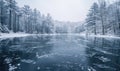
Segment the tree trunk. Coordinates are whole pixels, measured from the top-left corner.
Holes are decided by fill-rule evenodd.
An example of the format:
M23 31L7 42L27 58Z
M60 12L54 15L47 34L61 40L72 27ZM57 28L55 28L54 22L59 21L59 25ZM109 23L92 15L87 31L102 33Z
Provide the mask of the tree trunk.
M16 18L16 13L13 15L15 15L13 28L15 33L18 31L16 31L17 29Z
M12 30L12 22L11 24L12 20L11 22L12 17L12 13L11 6L11 0L10 1L10 5L9 16L9 30Z
M102 22L102 35L105 35L104 26L103 19Z
M0 10L1 8L0 12L1 10L0 15L0 22L2 26L3 24L3 4L1 4L1 6ZM2 0L1 2L3 2Z
M20 28L19 27L19 18L20 16L18 14L18 19L17 28L17 32L18 32Z

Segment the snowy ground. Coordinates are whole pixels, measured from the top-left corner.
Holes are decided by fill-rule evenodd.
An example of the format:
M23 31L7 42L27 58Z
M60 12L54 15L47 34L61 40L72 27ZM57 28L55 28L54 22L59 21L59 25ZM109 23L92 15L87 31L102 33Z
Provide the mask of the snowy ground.
M120 37L113 35L88 35L88 37L94 37L107 38L111 38L120 39ZM85 36L85 35L84 34L84 36Z
M112 35L89 35L91 36L98 37L109 38L120 38L120 37Z
M112 35L88 35L81 33L83 34L78 34L72 33L74 34L37 34L38 35L49 35L53 36L58 35L71 35L78 36L91 37L95 37L108 38L113 38L120 39L120 37ZM33 35L37 35L35 34L31 34L21 33L0 33L0 38L8 38L19 37L23 37Z
M21 33L0 33L0 38L7 38L18 37L22 37L29 36L31 34Z

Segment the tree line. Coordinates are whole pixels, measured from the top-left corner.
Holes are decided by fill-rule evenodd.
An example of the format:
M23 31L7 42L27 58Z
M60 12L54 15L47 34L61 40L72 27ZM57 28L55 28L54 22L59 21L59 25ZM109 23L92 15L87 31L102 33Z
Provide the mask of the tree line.
M93 3L93 4L90 9L86 19L85 29L86 28L85 30L88 35L91 34L93 34L98 35L96 34L105 35L115 35L120 36L120 0L116 0L115 2L111 3L108 2L104 0L98 0L98 2Z
M14 0L0 0L0 32L4 33L8 33L12 32L16 33L18 32L33 33L43 33L41 34L48 33L52 33L53 28L54 24L53 26L53 20L51 16L50 17L50 13L49 15L48 13L46 17L45 15L40 13L41 12L36 9L31 9L28 5L24 5L24 7L21 7L17 6L17 2Z

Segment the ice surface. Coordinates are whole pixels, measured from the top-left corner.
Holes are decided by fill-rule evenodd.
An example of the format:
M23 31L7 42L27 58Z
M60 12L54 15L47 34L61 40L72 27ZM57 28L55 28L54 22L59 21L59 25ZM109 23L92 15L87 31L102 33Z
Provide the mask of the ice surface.
M22 59L21 61L25 63L34 63L36 61L29 59Z
M13 65L12 67L10 64L9 69L9 71L16 71L14 70L18 68Z
M103 57L97 58L99 59L103 62L107 62L111 61L111 60L102 56Z

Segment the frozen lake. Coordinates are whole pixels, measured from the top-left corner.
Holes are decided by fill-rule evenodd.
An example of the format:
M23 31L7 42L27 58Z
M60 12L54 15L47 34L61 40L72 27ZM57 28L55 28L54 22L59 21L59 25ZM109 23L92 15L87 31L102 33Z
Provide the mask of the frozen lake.
M120 71L120 39L107 38L93 37L85 37L74 35L33 35L35 36L21 37L4 39L0 39L0 71Z

